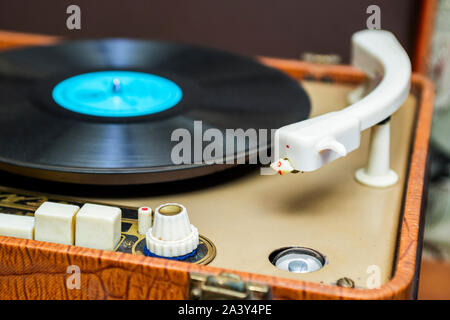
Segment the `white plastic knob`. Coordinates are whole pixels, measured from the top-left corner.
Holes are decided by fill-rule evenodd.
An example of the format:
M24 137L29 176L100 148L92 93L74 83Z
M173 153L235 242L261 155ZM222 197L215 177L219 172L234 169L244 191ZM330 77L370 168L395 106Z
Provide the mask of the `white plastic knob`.
M190 223L186 208L180 204L174 203L166 203L155 209L153 226L147 231L146 238L147 249L152 253L159 256L168 257L173 257L182 256L192 252L196 249L199 243L199 236L197 228Z

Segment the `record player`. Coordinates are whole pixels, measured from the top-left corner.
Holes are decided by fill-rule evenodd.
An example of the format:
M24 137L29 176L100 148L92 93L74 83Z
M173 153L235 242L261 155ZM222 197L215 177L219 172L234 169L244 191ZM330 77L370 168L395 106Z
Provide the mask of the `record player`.
M0 208L22 236L15 235L0 218L6 229L1 237L0 298L15 299L397 299L414 297L418 280L426 168L434 91L425 77L411 73L409 58L391 33L380 31L361 31L352 37L354 67L315 65L297 61L261 57L249 58L203 47L126 39L64 42L52 37L14 36L12 42L43 45L0 52ZM241 129L247 139L228 148L226 143L210 146L221 137L228 138L229 129ZM183 133L191 138L180 153ZM260 155L271 155L270 161L261 162ZM58 227L68 230L57 236ZM253 129L259 136L250 136Z

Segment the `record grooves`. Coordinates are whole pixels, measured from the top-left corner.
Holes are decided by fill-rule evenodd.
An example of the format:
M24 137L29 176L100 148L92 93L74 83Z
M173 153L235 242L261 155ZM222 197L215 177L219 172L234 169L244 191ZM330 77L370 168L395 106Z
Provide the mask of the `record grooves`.
M189 164L175 165L171 159L171 151L175 143L171 139L172 131L183 127L194 134L194 121L202 121L203 129L216 128L223 132L229 128L274 129L307 118L310 110L309 99L297 81L278 71L265 66L250 58L206 48L170 43L121 39L105 39L68 42L50 46L0 52L0 167L5 170L42 179L89 184L137 184L178 180L207 174L227 168L231 165ZM258 146L247 144L224 157L236 157L244 153L250 154L257 151Z

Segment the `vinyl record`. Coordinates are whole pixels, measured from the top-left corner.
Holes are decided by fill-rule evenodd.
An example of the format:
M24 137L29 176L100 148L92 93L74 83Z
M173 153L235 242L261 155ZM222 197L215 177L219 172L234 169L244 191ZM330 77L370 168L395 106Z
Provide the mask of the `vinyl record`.
M227 129L274 129L307 118L310 110L309 98L298 82L275 69L269 68L250 58L207 48L171 43L122 39L107 39L69 42L49 46L7 51L0 54L0 168L11 172L50 180L91 184L136 184L178 180L210 173L228 166L194 161L194 151L190 163L174 164L171 151L178 142L172 138L176 129L188 130L193 140L210 128L216 128L225 135ZM249 155L268 146L251 140L243 145L224 151L223 158L236 159L244 154ZM201 121L201 128L198 133L198 123L193 121Z

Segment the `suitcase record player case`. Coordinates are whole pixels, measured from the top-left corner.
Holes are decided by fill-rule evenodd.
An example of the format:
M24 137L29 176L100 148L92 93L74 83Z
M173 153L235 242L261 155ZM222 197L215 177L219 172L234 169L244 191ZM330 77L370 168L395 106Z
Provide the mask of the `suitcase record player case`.
M111 204L121 207L128 215L121 222L130 224L125 235L122 224L123 248L118 252L106 251L0 236L0 298L10 299L196 299L238 298L271 299L402 299L415 297L419 272L428 146L433 104L433 91L430 82L422 75L412 74L410 95L391 119L391 167L397 172L399 181L389 188L375 188L362 185L354 179L354 171L366 165L369 147L370 129L363 133L359 149L315 172L282 176L260 176L258 172L231 171L208 179L218 179L213 183L189 185L187 180L185 190L164 189L157 192L147 185L148 190L122 197L79 197L43 192L31 186L0 183L0 209L31 212L42 202L48 200L80 204L87 202ZM168 201L180 203L188 208L191 222L197 226L207 253L203 260L192 263L146 257L138 253L136 238L126 247L127 237L138 237L135 229L137 207L147 205L153 208ZM313 116L340 109L348 105L347 95L367 79L362 72L350 66L336 66L314 65L302 62L269 58L258 58L265 64L281 70L301 82L311 99ZM277 269L270 261L279 250L290 246L309 248L322 255L324 265L320 270L309 273L293 273ZM54 43L58 38L0 32L0 47L4 49L21 46ZM81 271L81 289L71 289L67 287L68 266L77 265ZM378 272L380 287L370 288L371 277Z

